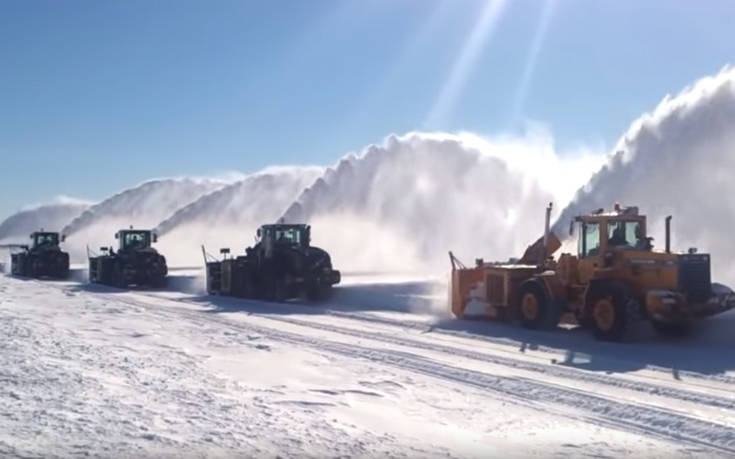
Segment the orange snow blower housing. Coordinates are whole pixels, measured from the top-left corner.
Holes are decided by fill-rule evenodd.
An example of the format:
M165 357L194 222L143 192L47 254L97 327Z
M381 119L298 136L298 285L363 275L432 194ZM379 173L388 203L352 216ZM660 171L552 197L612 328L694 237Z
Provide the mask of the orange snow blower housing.
M735 293L727 287L711 282L709 254L701 254L692 249L687 253L672 253L670 249L670 217L666 218L666 251L654 251L646 230L646 215L639 215L637 207L622 208L616 204L613 211L606 213L601 209L593 213L576 217L570 226L570 237L577 228L578 254L563 253L556 261L552 256L561 246L561 240L549 229L551 205L547 208L544 235L528 248L521 259L512 263L487 263L478 258L474 267L467 268L450 252L452 267L451 290L451 311L457 317L481 316L502 319L518 319L527 328L546 329L555 328L562 320L593 328L596 336L601 340L621 341L630 325L639 320L649 320L659 332L668 334L681 333L688 329L693 320L714 315L735 307Z

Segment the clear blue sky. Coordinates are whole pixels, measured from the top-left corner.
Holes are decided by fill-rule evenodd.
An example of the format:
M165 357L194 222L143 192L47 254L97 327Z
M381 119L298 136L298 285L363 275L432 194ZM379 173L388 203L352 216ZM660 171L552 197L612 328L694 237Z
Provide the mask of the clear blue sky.
M67 1L2 0L0 12L0 219L26 203L47 201L58 194L97 199L153 176L204 175L230 170L253 171L270 164L327 164L389 134L421 129L456 131L471 130L485 135L518 129L518 119L528 118L548 123L561 149L579 144L610 145L642 111L651 109L663 97L735 60L735 2L678 0L558 0L549 7L544 0L510 0L503 5L477 0L353 0L189 1L185 0Z

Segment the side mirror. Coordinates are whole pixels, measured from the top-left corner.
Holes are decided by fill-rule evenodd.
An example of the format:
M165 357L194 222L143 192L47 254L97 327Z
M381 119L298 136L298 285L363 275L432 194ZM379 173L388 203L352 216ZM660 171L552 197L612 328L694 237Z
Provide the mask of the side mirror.
M106 252L110 249L107 247L100 247L100 251L105 252Z
M574 232L574 220L572 220L571 222L570 220L569 231L569 236L572 236Z
M230 253L230 249L228 248L221 248L220 250L220 254L228 254Z
M62 234L60 240L62 242L64 242L66 238L66 235Z
M259 227L256 232L256 236L259 237L261 237L261 230Z
M115 239L119 239L119 233L115 233Z
M156 233L152 233L152 242L155 243L157 242L157 235Z

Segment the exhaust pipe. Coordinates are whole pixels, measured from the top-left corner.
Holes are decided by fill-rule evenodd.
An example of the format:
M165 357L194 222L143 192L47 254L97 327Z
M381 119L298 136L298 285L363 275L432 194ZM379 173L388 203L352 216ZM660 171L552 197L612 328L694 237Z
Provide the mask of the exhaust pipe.
M665 249L666 253L671 253L670 246L671 239L670 232L670 224L672 217L673 216L667 216L665 220Z
M550 217L553 205L553 203L549 203L549 205L546 209L543 244L543 248L542 252L540 256L539 264L543 266L546 262L546 259L548 255L548 243L550 228Z

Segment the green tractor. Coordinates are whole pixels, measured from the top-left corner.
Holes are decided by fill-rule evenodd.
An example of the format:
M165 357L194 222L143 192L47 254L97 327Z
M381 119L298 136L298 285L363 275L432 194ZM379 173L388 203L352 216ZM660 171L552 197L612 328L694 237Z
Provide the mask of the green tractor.
M21 251L11 254L11 275L33 278L42 278L65 279L69 277L69 254L61 250L59 244L65 240L65 236L55 232L48 232L42 230L29 235L33 242L31 246L18 244L6 245L10 249L20 249Z
M206 268L208 293L278 302L293 298L304 297L311 301L320 301L328 299L332 292L332 286L340 282L340 272L333 269L330 256L326 251L310 244L310 226L302 224L286 224L281 223L263 225L257 230L256 245L247 248L244 255L231 257L229 248L220 249L223 260L217 260L202 247Z
M151 245L157 241L157 235L150 230L139 230L131 228L118 231L114 236L120 242L117 253L112 247L101 247L102 255L89 255L89 282L98 283L123 288L133 285L138 286L161 287L165 285L168 271L165 257L157 252Z

